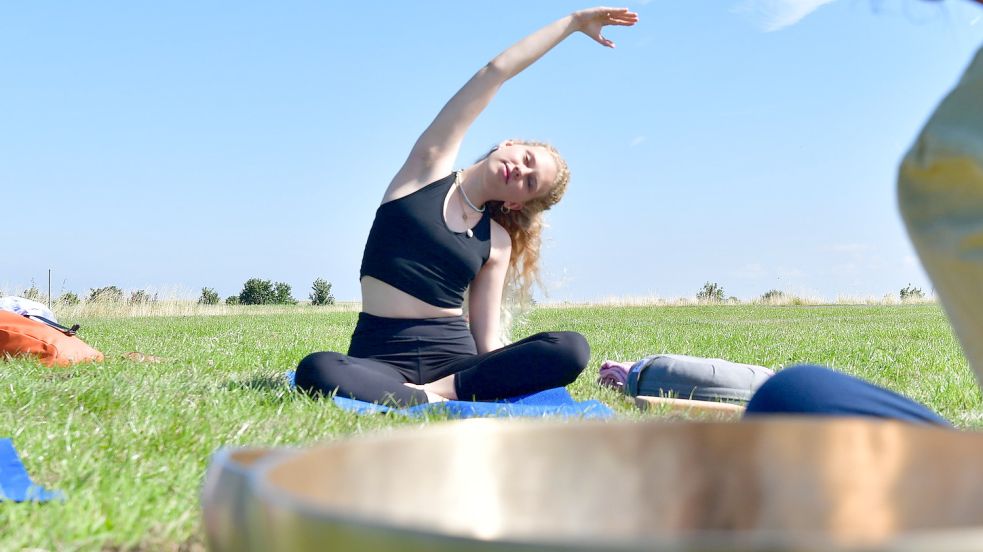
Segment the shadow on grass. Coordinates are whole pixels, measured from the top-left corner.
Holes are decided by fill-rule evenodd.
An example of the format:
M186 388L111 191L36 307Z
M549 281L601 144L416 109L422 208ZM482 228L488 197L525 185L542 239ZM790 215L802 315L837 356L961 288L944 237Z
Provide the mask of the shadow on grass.
M237 391L242 390L258 392L268 396L271 399L275 399L282 400L295 395L300 396L301 394L297 393L290 387L285 376L281 375L276 376L268 375L259 375L243 379L234 379L227 382L223 387L226 391Z

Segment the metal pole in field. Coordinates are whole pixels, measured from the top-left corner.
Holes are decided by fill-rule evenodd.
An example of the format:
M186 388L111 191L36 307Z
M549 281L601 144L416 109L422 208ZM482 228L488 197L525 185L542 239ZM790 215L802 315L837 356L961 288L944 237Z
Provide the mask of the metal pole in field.
M48 272L48 308L50 311L51 307L51 270L49 267Z

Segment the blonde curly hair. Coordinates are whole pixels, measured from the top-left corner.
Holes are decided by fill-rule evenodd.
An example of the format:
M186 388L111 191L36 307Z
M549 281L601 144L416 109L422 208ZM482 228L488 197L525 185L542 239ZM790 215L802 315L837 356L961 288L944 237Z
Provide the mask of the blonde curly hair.
M539 273L539 262L542 240L541 235L544 227L543 213L561 200L568 186L570 175L568 166L554 146L544 142L517 140L509 140L513 144L542 147L552 155L557 167L557 174L549 193L526 203L521 210L502 211L502 201L491 201L487 203L492 218L506 229L511 237L512 244L508 270L505 282L505 290L502 306L502 325L503 340L508 342L512 323L528 311L532 303L532 289L534 285L544 288ZM486 159L492 152L496 151L497 146L483 156L479 161Z

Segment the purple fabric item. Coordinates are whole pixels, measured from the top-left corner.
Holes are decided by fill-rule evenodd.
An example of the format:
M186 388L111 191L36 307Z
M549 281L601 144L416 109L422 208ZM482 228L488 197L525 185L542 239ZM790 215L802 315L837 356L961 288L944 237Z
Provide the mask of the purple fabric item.
M623 392L627 379L628 373L633 363L627 363L607 360L601 366L599 372L598 384L604 386L610 387Z

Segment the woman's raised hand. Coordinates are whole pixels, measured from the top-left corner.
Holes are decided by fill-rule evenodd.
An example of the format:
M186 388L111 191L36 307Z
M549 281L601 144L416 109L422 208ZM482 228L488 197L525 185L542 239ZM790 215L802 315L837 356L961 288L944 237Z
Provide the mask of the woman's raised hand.
M573 17L579 30L604 46L612 48L616 45L601 34L601 29L607 25L632 26L638 21L638 14L630 11L626 8L597 7L574 12Z

